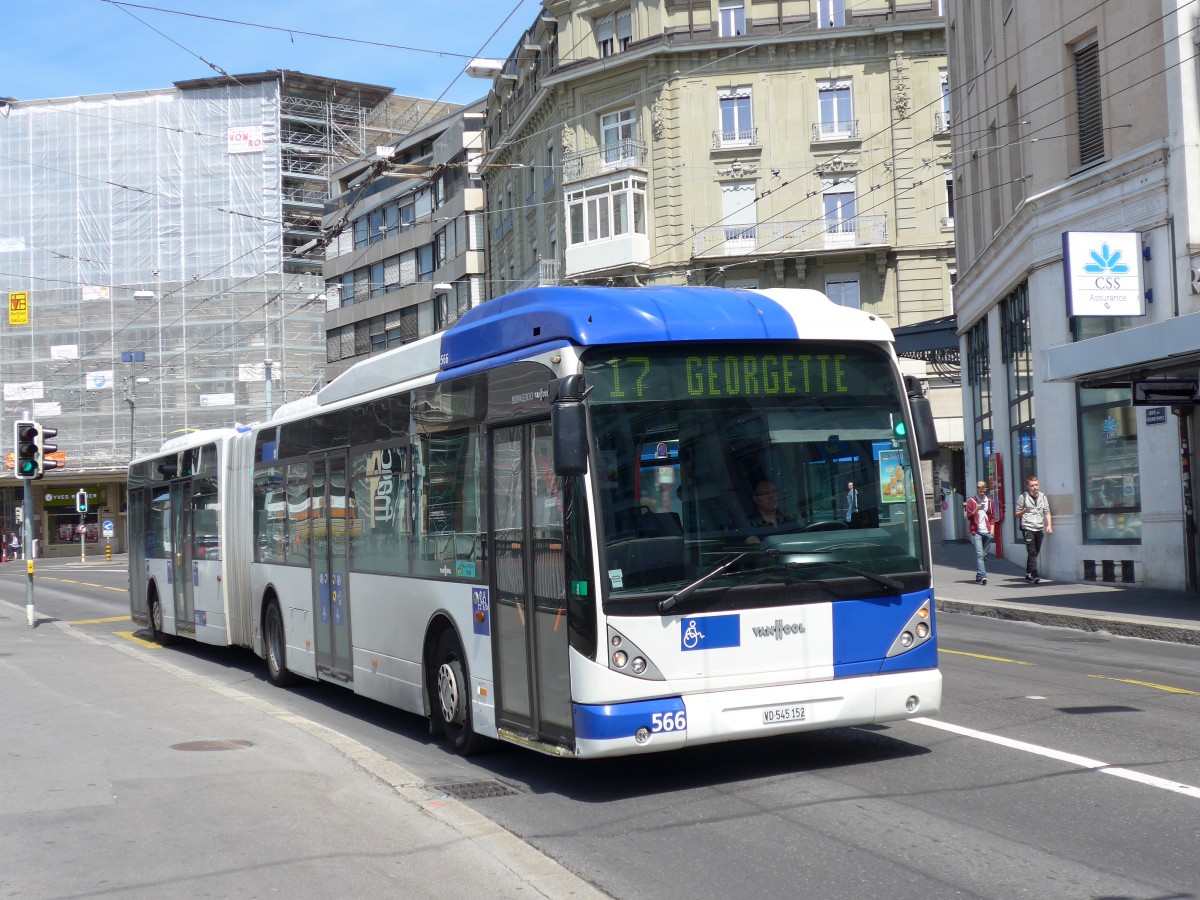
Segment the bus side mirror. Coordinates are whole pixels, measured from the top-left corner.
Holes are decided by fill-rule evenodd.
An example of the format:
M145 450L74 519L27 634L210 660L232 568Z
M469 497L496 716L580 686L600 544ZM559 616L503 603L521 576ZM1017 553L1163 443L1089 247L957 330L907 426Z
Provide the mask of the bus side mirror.
M940 452L934 419L930 402L925 394L919 379L912 376L904 376L913 419L914 435L918 450L918 457L922 460L932 460L937 458Z
M588 449L586 411L584 397L586 392L582 375L574 374L551 382L551 416L554 474L566 477L586 474Z

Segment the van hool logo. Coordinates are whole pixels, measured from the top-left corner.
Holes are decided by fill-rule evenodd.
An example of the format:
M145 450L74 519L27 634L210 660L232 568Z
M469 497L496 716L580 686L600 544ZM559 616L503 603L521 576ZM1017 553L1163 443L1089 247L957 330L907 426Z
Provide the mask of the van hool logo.
M752 630L755 637L762 638L768 638L774 636L776 640L782 640L785 635L802 634L806 631L805 626L801 623L785 624L782 619L777 619L773 625L765 626L754 626Z

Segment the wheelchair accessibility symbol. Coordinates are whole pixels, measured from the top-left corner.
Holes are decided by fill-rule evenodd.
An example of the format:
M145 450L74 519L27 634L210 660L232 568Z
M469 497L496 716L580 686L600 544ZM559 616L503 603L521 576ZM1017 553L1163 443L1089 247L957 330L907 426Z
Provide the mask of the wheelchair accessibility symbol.
M690 620L682 638L683 646L687 649L694 649L700 641L704 639L704 634L699 631L695 620Z

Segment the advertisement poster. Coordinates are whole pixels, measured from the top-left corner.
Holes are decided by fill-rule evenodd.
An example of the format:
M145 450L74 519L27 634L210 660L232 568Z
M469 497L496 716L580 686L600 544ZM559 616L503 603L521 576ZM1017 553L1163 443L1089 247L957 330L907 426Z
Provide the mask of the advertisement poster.
M881 500L883 504L906 503L909 482L902 461L902 452L898 450L884 450L879 453L879 481L881 492Z

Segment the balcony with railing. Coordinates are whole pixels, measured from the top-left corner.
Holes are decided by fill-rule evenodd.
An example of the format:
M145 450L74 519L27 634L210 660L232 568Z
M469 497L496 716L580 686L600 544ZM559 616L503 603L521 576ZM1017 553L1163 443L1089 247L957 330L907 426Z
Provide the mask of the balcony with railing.
M560 284L560 265L557 259L539 259L531 267L515 279L511 291L515 291L540 286L552 286Z
M859 124L857 119L843 121L815 122L812 126L812 142L846 141L859 139Z
M563 157L563 183L579 181L599 175L625 169L638 169L645 171L647 147L643 142L632 140L622 140Z
M759 147L758 127L747 128L728 131L720 129L714 130L712 134L712 149Z
M698 228L693 231L693 258L716 258L761 255L767 256L833 249L886 246L888 242L887 216L861 216L835 221L817 220L761 223L756 225L729 225Z

